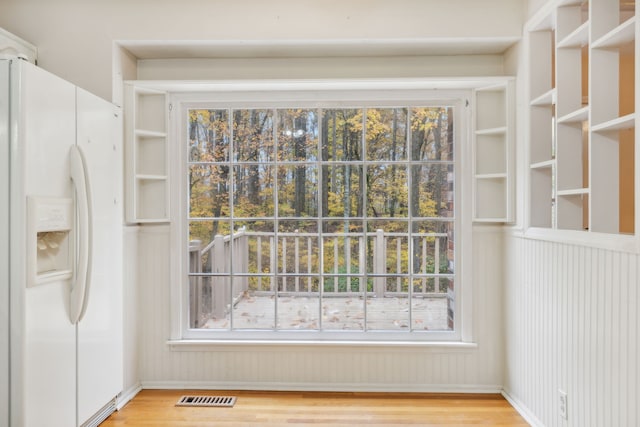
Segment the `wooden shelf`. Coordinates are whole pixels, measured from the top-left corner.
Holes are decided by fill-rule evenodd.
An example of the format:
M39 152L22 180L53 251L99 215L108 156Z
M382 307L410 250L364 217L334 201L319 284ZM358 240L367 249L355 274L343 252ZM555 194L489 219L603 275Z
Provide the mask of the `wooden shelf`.
M544 93L533 99L530 103L531 106L550 106L556 103L556 90L557 89L553 88L548 91Z
M580 48L588 44L589 34L589 21L586 21L577 28L557 44L557 48Z
M593 42L591 47L595 49L608 49L617 48L623 45L635 41L635 29L636 17L634 16L597 40Z
M481 174L475 175L475 178L480 180L485 179L503 179L507 178L507 174L505 173L489 173L485 174Z
M168 176L164 175L157 175L143 174L139 174L135 176L137 180L154 180L159 181L166 180Z
M557 192L557 196L567 197L568 196L573 196L589 194L589 189L587 188L579 188L581 189L562 190L558 190Z
M143 138L165 138L167 133L163 132L156 131L141 129L136 129L134 132L136 136Z
M507 131L507 127L498 127L496 128L486 129L476 130L475 134L478 135L502 135L506 133Z
M621 130L630 129L635 127L635 113L624 116L596 125L592 126L591 131L597 133L612 132Z
M512 222L513 185L512 174L512 124L513 104L511 100L513 82L509 80L504 83L484 88L479 88L474 91L474 106L473 175L473 216L475 222Z
M636 121L638 59L634 47L639 29L633 6L628 8L617 0L556 0L546 11L546 15L533 18L535 22L529 23L529 88L535 96L528 105L529 153L529 226L565 230L616 234L635 233L637 219L633 208L637 203L633 182L638 173L633 153L639 149L634 130ZM556 45L549 34L556 36ZM542 93L548 87L555 88Z
M557 122L558 124L579 123L583 122L588 120L589 110L589 105L579 109L575 111L558 118Z
M137 87L134 82L126 85L125 109L126 115L125 126L126 158L126 187L127 200L125 213L127 223L160 223L169 221L169 188L166 121L166 93L146 88Z
M550 160L534 163L530 165L530 169L545 169L552 168L555 164L556 162L554 158Z
M580 6L586 2L586 0L558 0L558 6Z

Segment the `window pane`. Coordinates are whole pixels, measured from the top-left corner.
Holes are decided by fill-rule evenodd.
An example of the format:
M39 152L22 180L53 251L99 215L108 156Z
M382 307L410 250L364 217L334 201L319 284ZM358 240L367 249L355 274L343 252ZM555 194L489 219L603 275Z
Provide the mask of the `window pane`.
M326 189L326 193L323 194L323 200L324 216L333 217L363 217L362 182L363 170L361 166L349 164L335 166L323 166L323 174L329 178Z
M324 330L337 330L344 331L349 330L356 331L360 331L364 330L365 322L365 299L356 295L353 295L342 298L325 298L322 308L322 325Z
M280 161L315 161L317 157L318 131L318 118L316 110L293 109L287 110L278 110L278 156Z
M366 128L367 160L374 161L397 161L406 159L407 135L407 108L398 108L384 109L380 108L378 109L367 109L366 118Z
M318 203L317 199L318 189L318 171L316 165L302 165L298 166L278 166L278 215L281 217L304 217L317 216L318 210Z
M271 217L275 215L274 208L273 171L273 166L266 164L254 164L246 166L235 166L234 171L234 217L240 218L261 217Z
M189 110L189 162L221 162L229 160L229 148L230 138L228 110Z
M366 249L364 236L359 233L351 232L346 234L338 233L334 235L323 235L323 270L326 275L324 285L324 291L332 293L357 292L364 292L366 285L364 278Z
M189 174L188 181L189 185L190 211L189 213L191 218L219 218L223 217L228 218L230 214L229 203L229 189L228 174L229 168L226 164L221 166L196 164L188 166Z
M407 274L409 271L409 238L408 234L386 232L380 229L375 232L368 234L367 263L368 269L368 273L375 274Z
M227 258L233 257L233 270L234 274L269 274L275 272L275 259L274 221L238 221L233 224L236 230L234 234L234 253L221 253L220 256Z
M210 220L191 220L189 224L190 273L210 273L217 270L212 269L213 247L215 237L222 238L229 235L230 225L230 221ZM221 271L230 271L227 266L221 267ZM224 262L224 260L218 260L218 262Z
M234 276L233 283L233 294L241 296L233 306L232 317L233 330L245 329L260 330L273 330L275 326L275 300L272 298L267 298L261 297L259 292L253 290L257 288L264 288L266 284L273 281L273 277L267 276Z
M452 330L454 311L454 175L451 107L418 107L385 108L189 110L190 155L188 160L189 228L189 327L222 330L260 330L397 331Z
M452 164L427 163L419 166L412 166L411 187L411 203L412 213L414 217L454 217L454 201L453 197L454 189L454 176Z
M234 160L240 162L266 162L274 160L273 125L273 110L234 110L233 114Z
M448 331L453 330L453 324L449 322L449 306L452 302L447 295L442 295L438 296L434 296L421 298L417 297L413 298L411 307L412 321L412 330L419 331Z
M408 185L407 181L408 175L406 166L393 164L389 165L369 165L367 168L367 207L369 217L406 217L408 214Z
M302 292L278 295L277 304L278 321L277 325L279 330L318 330L320 327L320 299L317 294L318 284L319 279L317 277L313 279L311 287L316 290L314 295L308 295L306 290ZM295 277L289 277L287 282L301 282L303 278ZM290 288L293 286L289 285L286 287Z
M449 107L422 107L411 109L411 160L434 160L453 161L453 109Z
M368 300L367 311L367 329L372 330L409 330L410 324L410 299L407 291L408 287L408 282L406 278L392 278L383 277L374 279L381 282L383 287L394 293L394 298L372 298ZM400 292L395 291L398 289L405 290Z
M325 109L323 115L322 148L322 160L337 161L356 161L362 159L362 138L363 134L362 115L362 109Z
M317 222L313 221L293 221L281 220L278 225L279 229L278 235L279 273L296 274L317 274L320 270L320 255L319 238L317 230ZM302 280L306 283L304 287L309 290L311 283L311 277L300 279L296 278L297 283Z

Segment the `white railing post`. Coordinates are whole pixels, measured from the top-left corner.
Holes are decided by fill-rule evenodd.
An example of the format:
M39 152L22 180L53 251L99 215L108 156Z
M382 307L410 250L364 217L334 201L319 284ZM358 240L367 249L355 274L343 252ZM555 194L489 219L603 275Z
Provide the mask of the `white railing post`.
M344 244L345 268L345 274L350 275L351 273L351 239L348 235L345 237ZM351 292L351 277L347 276L345 278L345 292Z
M374 247L374 261L373 270L374 274L386 274L386 252L384 232L382 229L376 229L376 239ZM374 291L377 297L381 298L384 297L386 289L386 277L374 277Z
M312 292L312 279L311 275L310 275L313 270L312 267L312 239L309 237L307 237L307 274L309 275L307 278L307 290L308 292Z
M338 275L339 269L339 252L338 248L339 244L338 239L337 237L334 237L334 249L333 253L334 257L334 269L333 273ZM334 287L333 291L338 293L339 289L339 277L335 276L334 277Z
M273 236L269 238L270 245L269 243L270 251L270 292L275 292L276 284L275 280L275 276L277 265L277 253L275 245L276 242Z
M201 313L202 291L202 276L192 276L190 279L190 290L189 294L190 308L190 326L195 329L201 325L199 323L202 318ZM201 240L191 240L189 243L189 273L202 273L202 256L201 252L202 244Z
M234 267L233 271L236 273L240 273L244 274L248 273L249 261L249 251L248 238L246 232L246 227L243 226L235 236L234 241L235 246L234 257ZM235 283L239 283L239 289L233 294L239 295L248 290L248 276L241 276L237 278Z
M363 277L365 273L366 246L365 237L361 236L359 239L359 269L358 271L361 276L359 279L359 292L365 292L366 296L367 288L367 283L365 278Z
M421 269L421 273L427 275L428 255L428 239L425 235L422 238L422 252L421 263L422 267ZM427 278L423 276L422 283L422 291L423 293L427 291Z
M257 290L262 291L262 240L261 236L257 236L257 255L256 253L257 259L257 273L259 273L259 276L257 278L258 283L257 286Z
M287 290L287 275L286 277L287 269L287 241L286 237L282 237L282 272L284 273L282 279L282 291L286 292Z
M437 275L440 273L439 259L440 257L440 238L435 236L434 264L434 274ZM440 291L440 279L436 276L434 279L434 292L439 293Z
M401 247L401 239L399 236L396 240L396 274L400 274L402 269L401 268L401 254L402 256ZM401 277L398 276L396 280L396 291L401 293L402 289L402 281Z
M217 318L223 318L226 314L226 308L229 301L229 288L230 282L228 277L218 276L212 277L212 306L213 315ZM216 235L214 239L212 266L212 272L217 273L228 273L228 264L229 254L225 249L224 235Z
M295 292L300 292L300 282L299 278L300 268L300 260L299 239L301 238L296 234L294 244L294 250L295 274L296 272L295 281ZM294 233L299 234L299 230L296 229Z

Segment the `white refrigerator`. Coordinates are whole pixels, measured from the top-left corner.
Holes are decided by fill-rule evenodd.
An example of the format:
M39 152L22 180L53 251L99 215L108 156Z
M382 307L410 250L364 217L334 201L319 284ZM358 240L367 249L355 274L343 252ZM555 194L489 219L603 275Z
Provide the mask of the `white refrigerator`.
M119 108L25 61L17 59L0 59L0 402L0 426L23 427L97 425L113 411L123 383L122 259L122 120Z

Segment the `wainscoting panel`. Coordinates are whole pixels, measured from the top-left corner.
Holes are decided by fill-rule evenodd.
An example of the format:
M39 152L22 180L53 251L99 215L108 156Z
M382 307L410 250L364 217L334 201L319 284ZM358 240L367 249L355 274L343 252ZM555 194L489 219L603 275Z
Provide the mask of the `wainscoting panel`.
M536 424L550 427L563 426L640 426L638 407L640 382L638 367L640 356L638 351L640 331L639 316L639 259L638 255L581 246L527 239L516 236L507 236L505 247L506 278L505 287L506 372L504 377L506 393L536 417ZM567 393L567 420L561 416L559 389Z
M499 392L502 388L504 359L502 309L502 253L503 235L498 227L484 227L474 234L474 261L473 289L474 333L476 348L459 350L408 347L270 346L222 347L218 350L196 351L172 351L167 343L170 333L170 287L175 285L170 282L169 227L140 227L138 251L140 374L143 387L215 388L362 391L446 391Z

